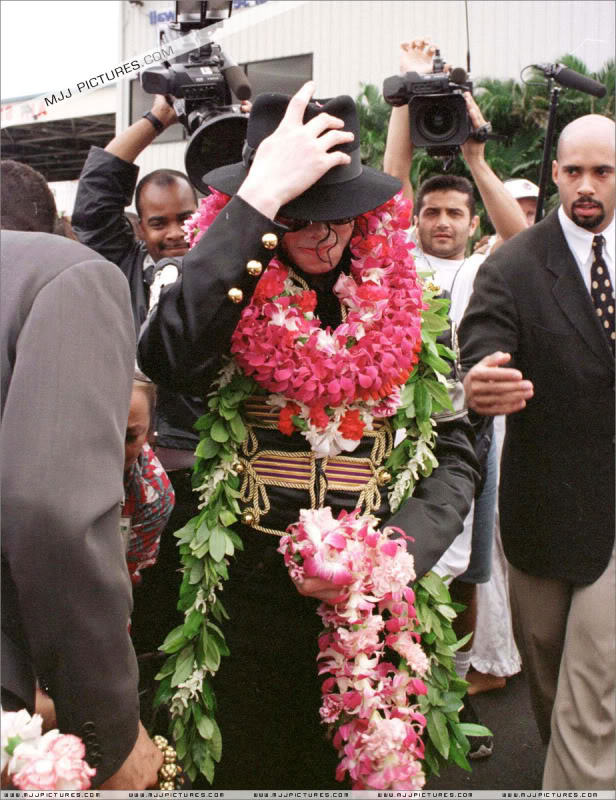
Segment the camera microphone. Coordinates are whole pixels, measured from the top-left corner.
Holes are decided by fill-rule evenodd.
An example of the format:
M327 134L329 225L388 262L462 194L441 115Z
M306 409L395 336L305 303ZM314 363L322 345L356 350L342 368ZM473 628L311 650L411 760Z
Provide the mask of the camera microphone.
M468 79L468 75L465 69L461 67L456 67L451 71L449 76L451 81L456 84L461 85L465 83Z
M242 101L250 99L252 93L252 89L242 68L238 66L231 66L222 70L222 72L230 88L238 99Z
M252 94L252 88L243 69L231 58L222 50L220 52L224 62L221 71L230 89L240 101L249 100Z
M606 93L606 87L602 84L558 63L554 64L537 64L533 66L543 72L546 77L552 78L560 85L590 94L598 98L604 97Z

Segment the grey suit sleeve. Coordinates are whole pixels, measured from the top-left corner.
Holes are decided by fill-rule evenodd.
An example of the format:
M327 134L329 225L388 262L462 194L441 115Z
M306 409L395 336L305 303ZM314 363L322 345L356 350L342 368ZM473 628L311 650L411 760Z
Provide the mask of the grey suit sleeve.
M13 371L2 420L3 528L2 552L18 590L20 615L36 672L45 677L56 706L59 729L83 737L97 769L96 786L117 771L132 749L137 737L138 718L137 665L128 630L133 599L119 527L119 508L123 495L122 474L125 431L132 380L135 345L128 285L116 267L99 259L67 268L39 290L27 314L15 349Z

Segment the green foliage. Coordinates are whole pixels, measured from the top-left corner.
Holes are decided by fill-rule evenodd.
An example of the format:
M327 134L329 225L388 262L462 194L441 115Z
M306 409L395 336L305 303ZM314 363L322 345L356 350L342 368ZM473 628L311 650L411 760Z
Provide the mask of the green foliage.
M466 756L470 746L466 735L490 735L490 731L482 726L472 730L460 723L458 715L469 684L457 676L454 665L454 653L464 642L458 641L452 627L456 614L448 589L442 579L434 573L430 572L415 584L415 607L422 632L422 647L430 662L430 669L424 680L428 694L418 696L419 710L426 717L425 754L424 770L427 776L440 774L441 767L454 763L467 771L471 769Z
M401 404L392 420L393 429L406 429L406 436L393 450L385 466L394 474L404 471L412 475L404 491L399 491L395 484L389 498L392 511L396 510L413 492L419 478L429 476L438 463L433 453L436 438L431 415L452 409L447 380L451 370L451 363L446 360L456 356L453 352L437 341L438 335L449 327L448 312L450 301L437 296L437 288L425 285L422 298L428 307L422 313L422 345L419 361L402 391Z
M222 751L221 735L214 718L216 700L207 676L217 673L222 656L230 655L223 634L210 616L220 621L227 616L216 594L227 574L226 558L242 547L240 537L228 527L236 522L239 511L237 500L238 477L230 471L222 481L214 475L221 462L234 463L237 444L244 440L246 431L240 412L241 404L249 394L260 391L251 379L236 373L227 385L208 398L209 411L194 424L200 435L193 482L195 486L209 485L209 501L197 516L174 534L178 540L184 573L178 608L185 612L185 622L169 633L160 649L170 655L156 678L160 681L154 705L171 702L181 684L191 680L197 671L204 675L202 682L195 680L193 690L185 708L172 707L171 733L184 768L193 782L199 771L211 784L216 763L220 760Z
M356 98L361 134L361 146L360 151L362 163L368 166L381 170L383 169L383 159L385 148L386 134L391 108L384 100L377 87L371 84L361 84L361 91Z

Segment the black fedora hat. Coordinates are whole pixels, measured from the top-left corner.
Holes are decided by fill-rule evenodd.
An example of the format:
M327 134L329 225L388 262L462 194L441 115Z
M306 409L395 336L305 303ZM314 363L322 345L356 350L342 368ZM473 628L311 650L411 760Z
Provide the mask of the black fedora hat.
M320 113L325 112L343 120L345 130L354 133L353 141L331 148L350 154L351 160L350 164L333 167L314 184L299 196L280 208L279 214L295 219L307 219L318 221L356 217L384 203L401 189L401 184L397 179L360 163L360 130L356 104L350 96L339 96L328 100L319 106L316 101L308 103L303 120L304 124ZM234 195L246 177L255 151L263 140L274 132L286 112L290 96L273 93L265 93L257 96L249 117L243 161L218 168L204 175L202 182L228 195Z

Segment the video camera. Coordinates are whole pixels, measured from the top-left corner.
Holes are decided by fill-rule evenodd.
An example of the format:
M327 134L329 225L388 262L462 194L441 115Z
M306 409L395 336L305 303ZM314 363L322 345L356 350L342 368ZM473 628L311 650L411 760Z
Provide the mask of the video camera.
M451 73L445 72L445 64L437 49L433 61L433 72L425 75L411 72L386 78L383 85L383 95L386 102L393 106L401 106L407 102L409 108L411 140L416 147L425 147L430 155L444 157L455 156L460 145L471 136L480 140L485 140L487 132L473 132L473 128L467 109L463 94L466 90L472 92L473 86L464 68L454 68Z
M176 114L190 137L185 154L185 169L191 182L200 192L208 194L207 186L202 181L203 175L214 168L241 161L248 115L240 111L240 106L232 103L232 91L239 100L248 100L253 92L243 70L213 41L211 40L178 57L174 63L165 62L165 67L154 67L141 73L141 84L147 93L173 96ZM228 18L232 10L232 0L177 0L176 5L176 22L167 24L161 34L169 42Z

